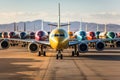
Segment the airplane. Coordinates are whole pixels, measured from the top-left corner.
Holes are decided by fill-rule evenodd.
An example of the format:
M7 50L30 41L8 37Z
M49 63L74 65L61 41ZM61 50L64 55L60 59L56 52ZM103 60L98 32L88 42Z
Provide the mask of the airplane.
M73 33L74 32L70 31L70 22L68 22L69 26L68 24L68 30L69 38L72 40L74 38Z
M114 41L115 43L114 39L117 38L116 33L115 33L111 31L107 32L107 25L105 23L105 31L100 33L99 35L99 39L112 39L108 41L105 41L107 47L109 43L110 45L108 46L112 47L115 47L114 43ZM117 43L120 41L115 42Z
M100 39L104 39L108 38L111 39L116 38L116 34L115 33L110 31L111 32L107 32L107 25L105 23L105 31L100 33L99 36Z
M118 39L108 39L104 40L100 39L90 40L86 40L86 32L84 31L78 31L76 34L80 35L78 37L77 35L78 41L70 41L69 38L68 32L61 28L62 24L61 26L60 19L60 3L58 4L59 12L59 18L57 27L53 30L51 32L49 36L49 40L47 41L41 41L38 39L32 40L34 39L4 39L0 44L1 47L7 49L5 48L9 48L9 42L6 40L12 40L25 42L29 43L28 48L28 50L33 53L34 53L38 52L38 56L44 55L45 57L46 55L46 51L44 50L44 46L49 46L57 51L56 58L57 59L63 59L62 50L63 50L69 47L70 46L77 46L75 47L74 47L74 51L72 51L72 55L73 57L76 53L78 57L80 51L81 52L87 52L88 50L88 43L94 42L95 44L96 42L95 46L96 50L100 51L104 49L105 45L104 41L115 40L115 41L119 41L119 42L115 44L120 47L120 39L116 38Z
M98 23L97 25L97 31L95 32L96 38L97 39L99 39L100 30L99 32L98 27Z
M91 31L88 32L88 27L86 22L86 29L87 37L86 35L87 39L87 40L91 40L96 39L95 32Z
M0 38L2 38L2 32L0 32Z

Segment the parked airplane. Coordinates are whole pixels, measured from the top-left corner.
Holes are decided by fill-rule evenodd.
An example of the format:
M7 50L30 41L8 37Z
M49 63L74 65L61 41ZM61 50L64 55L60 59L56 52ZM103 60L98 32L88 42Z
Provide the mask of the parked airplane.
M0 45L3 48L8 48L9 46L9 42L6 40L12 40L25 42L29 43L28 48L29 51L33 53L35 53L39 51L39 55L38 53L39 57L40 55L44 55L45 57L46 53L44 49L44 46L49 46L56 50L57 52L56 59L61 58L62 60L63 56L61 52L63 52L61 51L69 47L70 46L74 46L75 44L74 51L72 51L72 55L74 56L75 54L79 55L79 52L87 52L88 50L88 43L93 43L91 42L95 43L95 48L100 51L101 50L103 50L105 46L104 40L105 42L105 40L100 39L90 40L86 40L86 32L84 31L80 31L76 32L78 41L71 41L69 40L69 36L67 32L68 31L66 31L60 27L62 26L60 23L60 3L59 5L59 19L58 24L56 29L52 30L49 36L49 41L40 41L40 39L30 40L32 39L6 39L1 42ZM120 39L106 39L106 41L112 40L119 41L119 42L115 44L118 45L120 48ZM40 48L40 52L39 50Z
M100 32L98 28L99 28L97 23L97 31L95 32L96 38L97 39L99 39L99 36Z
M106 39L107 38L112 39L116 38L116 34L113 32L107 32L107 25L105 23L105 31L100 33L99 36L100 39Z

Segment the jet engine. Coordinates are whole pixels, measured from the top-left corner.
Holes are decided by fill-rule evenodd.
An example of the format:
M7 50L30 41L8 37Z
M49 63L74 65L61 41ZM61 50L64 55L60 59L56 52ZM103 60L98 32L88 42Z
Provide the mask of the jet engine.
M116 47L120 47L120 41L116 41Z
M34 43L30 43L28 46L28 50L32 53L35 53L39 51L39 47L37 43L33 42Z
M78 51L81 52L87 52L88 50L88 45L85 43L80 43L78 46Z
M7 39L6 40L2 40L0 43L0 48L5 49L9 48L10 46L10 45Z
M96 50L100 51L104 49L105 45L104 42L100 41L98 42L97 42L95 46Z

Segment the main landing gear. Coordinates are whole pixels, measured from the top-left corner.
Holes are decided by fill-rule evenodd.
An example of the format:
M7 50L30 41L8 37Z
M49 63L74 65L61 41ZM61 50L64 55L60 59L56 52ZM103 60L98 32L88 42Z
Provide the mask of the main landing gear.
M60 59L58 58L63 59L63 55L61 54L61 50L58 50L57 52L56 59Z
M44 46L42 44L40 47L41 50L38 52L38 56L42 56L40 55L46 56L46 51L43 50Z
M77 50L77 46L75 44L74 49L74 51L72 51L72 56L76 56L75 55L79 56L79 52Z

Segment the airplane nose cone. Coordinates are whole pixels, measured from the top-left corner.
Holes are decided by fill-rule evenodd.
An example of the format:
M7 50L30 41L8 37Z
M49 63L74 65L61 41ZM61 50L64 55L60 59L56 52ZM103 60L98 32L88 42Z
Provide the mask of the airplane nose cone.
M68 43L68 41L60 38L58 38L56 39L50 40L51 47L55 49L63 49L67 47Z

